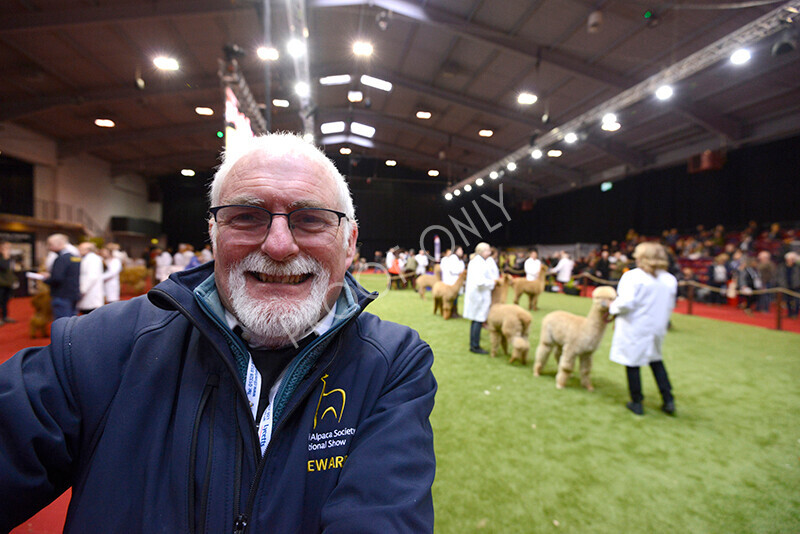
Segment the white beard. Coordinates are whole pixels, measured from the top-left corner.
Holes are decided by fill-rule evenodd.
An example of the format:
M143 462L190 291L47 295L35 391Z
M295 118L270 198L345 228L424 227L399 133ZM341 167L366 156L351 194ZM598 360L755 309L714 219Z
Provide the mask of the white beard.
M258 252L252 252L240 262L232 266L229 273L230 304L233 312L243 327L245 336L250 344L273 349L295 343L307 335L327 311L325 299L329 284L330 274L317 260L307 256L300 256L286 263L277 262ZM313 273L312 286L308 297L298 302L275 296L263 298L255 298L248 293L246 286L246 275L247 271L279 276L289 276Z

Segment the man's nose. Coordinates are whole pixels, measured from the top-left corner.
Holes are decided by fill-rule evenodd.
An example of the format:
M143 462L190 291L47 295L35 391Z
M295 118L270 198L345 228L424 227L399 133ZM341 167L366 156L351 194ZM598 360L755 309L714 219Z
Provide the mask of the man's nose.
M271 224L266 237L262 243L261 250L275 261L282 261L290 258L299 252L299 248L295 240L289 227L287 217L283 216L273 216Z

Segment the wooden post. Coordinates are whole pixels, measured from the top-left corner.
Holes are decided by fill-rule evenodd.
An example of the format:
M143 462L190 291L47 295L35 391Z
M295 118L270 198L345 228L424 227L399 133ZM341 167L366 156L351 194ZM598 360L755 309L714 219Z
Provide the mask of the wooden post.
M688 285L688 303L687 314L692 316L693 312L694 288L692 284Z
M775 301L776 305L776 330L782 330L782 294L781 290L776 292L776 297Z

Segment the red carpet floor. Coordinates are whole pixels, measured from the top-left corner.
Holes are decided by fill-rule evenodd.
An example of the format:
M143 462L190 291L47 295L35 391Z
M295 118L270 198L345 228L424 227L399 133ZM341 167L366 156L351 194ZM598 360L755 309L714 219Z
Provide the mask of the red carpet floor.
M48 345L49 338L30 339L28 321L34 312L29 298L17 298L10 301L9 316L18 322L0 326L0 363L5 361L18 351L27 347ZM756 313L749 315L731 305L713 305L694 303L692 307L692 314L713 319L739 323L766 328L775 329L777 321L775 311L768 313ZM62 532L67 508L71 492L67 491L47 508L12 531L12 534L32 533L39 534L54 534ZM784 316L782 320L782 330L800 333L800 319L789 319ZM676 309L677 313L687 313L688 301L680 300Z

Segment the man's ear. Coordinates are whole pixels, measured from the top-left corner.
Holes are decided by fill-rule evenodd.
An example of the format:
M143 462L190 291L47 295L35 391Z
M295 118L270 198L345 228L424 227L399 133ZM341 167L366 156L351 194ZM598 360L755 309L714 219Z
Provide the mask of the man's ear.
M346 254L345 265L346 269L350 268L356 252L356 246L358 239L358 228L356 223L352 222Z

